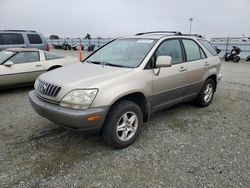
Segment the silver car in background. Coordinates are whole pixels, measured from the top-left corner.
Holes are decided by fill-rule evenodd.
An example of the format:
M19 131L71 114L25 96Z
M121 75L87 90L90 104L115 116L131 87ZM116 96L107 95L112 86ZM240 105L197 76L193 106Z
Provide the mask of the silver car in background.
M45 38L42 34L35 31L27 30L0 30L0 51L5 49L12 48L35 48L47 51L49 51L49 46Z
M36 49L24 48L12 48L0 52L0 88L17 87L15 86L26 85L33 83L40 74L48 71L68 65L74 63L79 62L77 58L60 56L56 54L41 50Z

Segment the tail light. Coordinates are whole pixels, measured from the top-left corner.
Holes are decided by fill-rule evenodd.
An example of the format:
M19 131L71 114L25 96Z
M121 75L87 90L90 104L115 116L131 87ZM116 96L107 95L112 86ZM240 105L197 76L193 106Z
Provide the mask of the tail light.
M49 51L49 44L46 44L45 50L48 51Z

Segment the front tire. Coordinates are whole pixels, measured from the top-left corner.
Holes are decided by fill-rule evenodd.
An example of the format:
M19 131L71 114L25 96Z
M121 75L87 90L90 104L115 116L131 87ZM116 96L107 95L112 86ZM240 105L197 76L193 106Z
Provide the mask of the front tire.
M209 105L211 102L213 98L215 90L215 84L213 80L209 78L210 79L207 79L202 88L197 98L196 99L195 103L199 106L201 107L205 107Z
M143 115L141 110L139 106L133 102L129 101L121 101L114 105L111 109L105 121L104 126L101 132L102 136L102 137L106 143L110 146L115 149L121 149L127 147L133 143L135 141L139 134L143 123Z

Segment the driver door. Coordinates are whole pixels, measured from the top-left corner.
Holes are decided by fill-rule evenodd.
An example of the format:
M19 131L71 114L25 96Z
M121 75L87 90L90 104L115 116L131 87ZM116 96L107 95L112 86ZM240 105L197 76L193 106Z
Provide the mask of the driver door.
M153 76L153 95L151 100L151 104L154 111L170 106L183 100L187 94L184 87L188 84L188 79L186 63L184 62L184 58L182 48L179 39L171 39L163 42L158 48L155 53L153 62L156 62L158 56L171 56L172 58L171 67L163 67L159 70L155 69L153 73L159 71L159 75L155 74Z
M0 86L3 87L18 85L22 84L26 84L34 82L37 77L43 70L42 64L41 64L40 60L40 56L38 51L29 51L27 52L20 52L15 55L8 60L8 61L1 65L0 66L0 74L1 72L0 79Z

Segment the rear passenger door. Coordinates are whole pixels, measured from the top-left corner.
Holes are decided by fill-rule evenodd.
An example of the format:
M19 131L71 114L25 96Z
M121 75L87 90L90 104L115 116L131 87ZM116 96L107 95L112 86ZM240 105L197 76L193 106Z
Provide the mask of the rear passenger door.
M207 61L207 58L204 52L197 42L191 39L182 39L182 42L185 50L186 58L187 75L188 83L187 92L190 97L197 95L200 91L201 88L203 84L203 79L202 81L203 76L206 72L209 65Z
M151 99L151 104L154 111L171 105L179 102L186 96L186 92L185 87L188 82L187 77L188 79L186 63L184 61L184 57L183 50L181 45L181 41L178 39L169 39L162 42L153 56L151 62L155 63L158 56L172 56L172 67L165 67L161 68L158 75L154 74L153 77L153 95Z

